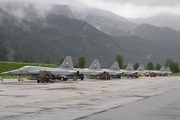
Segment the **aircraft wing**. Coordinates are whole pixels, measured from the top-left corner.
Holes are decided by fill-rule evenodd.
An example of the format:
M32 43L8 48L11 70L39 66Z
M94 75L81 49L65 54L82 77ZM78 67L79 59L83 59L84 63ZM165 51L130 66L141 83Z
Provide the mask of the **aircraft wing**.
M145 70L143 71L136 71L137 74L147 74L149 72Z
M149 73L154 73L159 74L160 72L161 71L154 70L150 70Z
M123 74L131 75L136 73L136 71L128 71L124 70Z
M117 70L105 69L103 69L101 70L109 74L110 75L119 75L123 73L123 71Z
M49 69L51 70L46 69L45 71L49 71L52 73L50 74L57 75L73 75L77 73L77 71L75 70L64 70L57 68L59 69L53 68L55 69ZM34 74L39 74L40 70L31 70L33 71L28 71L28 73L33 75ZM43 71L43 70L42 69L42 71Z
M8 71L0 73L2 74L15 75L27 75L28 74L28 70L15 69L15 70Z
M81 69L83 70L79 70L80 75L81 74L94 75L99 75L103 73L105 71L99 70L93 70L85 69Z

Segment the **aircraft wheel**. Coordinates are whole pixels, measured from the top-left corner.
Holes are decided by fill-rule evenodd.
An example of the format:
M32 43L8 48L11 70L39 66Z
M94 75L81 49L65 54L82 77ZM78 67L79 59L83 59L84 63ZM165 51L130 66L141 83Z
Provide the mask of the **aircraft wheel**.
M121 75L119 75L119 79L121 79Z
M77 79L75 75L73 79L75 82Z
M63 78L63 81L67 81L67 79L65 78Z
M46 80L47 83L49 83L49 80Z
M80 75L81 80L83 81L84 79L84 75L82 75L84 74Z
M37 80L37 83L40 83L40 80Z

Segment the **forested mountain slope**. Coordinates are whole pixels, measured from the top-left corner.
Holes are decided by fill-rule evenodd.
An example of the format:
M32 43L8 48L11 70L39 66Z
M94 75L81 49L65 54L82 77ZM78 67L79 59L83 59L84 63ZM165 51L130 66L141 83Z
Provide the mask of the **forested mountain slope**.
M26 19L22 17L16 16L9 13L1 8L0 9L0 56L1 54L0 60L5 61L17 61L30 60L36 62L44 62L47 58L52 63L58 64L60 59L65 57L68 55L72 56L75 65L79 56L85 56L87 63L87 68L94 59L98 59L103 67L110 67L115 60L116 55L119 54L124 57L124 63L126 64L129 62L135 63L136 62L142 63L146 63L150 61L164 63L167 58L171 58L174 60L179 60L180 56L171 49L167 49L167 47L172 48L174 47L162 44L144 37L145 36L140 37L135 35L129 36L114 37L104 33L93 26L82 20L73 19L66 16L55 13L49 13L42 17L32 17L32 19ZM30 11L31 15L34 16Z

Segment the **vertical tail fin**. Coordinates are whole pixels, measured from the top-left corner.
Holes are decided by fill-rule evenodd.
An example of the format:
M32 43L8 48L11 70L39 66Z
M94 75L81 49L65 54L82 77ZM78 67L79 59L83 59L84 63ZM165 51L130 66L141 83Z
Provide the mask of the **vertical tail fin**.
M167 66L166 71L170 71L170 67L168 67Z
M165 71L168 73L172 73L170 69L170 67L167 67Z
M159 71L165 71L165 67L163 66L162 66Z
M133 71L134 69L132 63L129 63L125 69L125 70L129 71Z
M95 59L90 66L89 69L94 70L101 70L99 60Z
M137 71L144 71L144 65L142 64L138 67Z
M119 71L120 70L119 65L119 63L118 62L114 62L110 69L110 70Z
M62 63L59 68L64 69L73 70L74 69L72 60L71 56L67 56Z

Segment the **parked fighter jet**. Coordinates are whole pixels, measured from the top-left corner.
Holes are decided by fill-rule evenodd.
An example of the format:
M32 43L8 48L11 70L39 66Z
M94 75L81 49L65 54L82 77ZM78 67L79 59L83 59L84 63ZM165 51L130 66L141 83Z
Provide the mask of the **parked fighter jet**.
M20 79L21 75L31 75L33 76L28 79L37 79L38 74L39 76L40 71L50 71L53 77L56 78L64 78L62 79L67 80L67 77L68 75L68 78L73 78L71 77L75 78L75 81L78 77L83 80L85 78L81 77L84 75L80 75L77 71L74 70L72 60L70 56L67 56L64 60L60 67L58 68L43 67L37 66L25 66L19 69L9 71L1 73L3 74L7 74L20 76L19 77ZM66 76L66 77L62 77L65 76ZM77 77L74 77L75 76Z
M89 68L79 69L80 68L75 68L76 72L77 70L79 74L84 74L82 75L86 74L84 75L89 75L90 78L95 78L100 79L102 75L102 73L105 73L103 72L105 71L101 70L99 60L95 59L92 63Z
M165 69L165 73L168 74L172 73L170 69L170 67L168 67Z
M108 73L109 76L113 78L121 78L122 72L121 70L120 72L119 63L118 62L114 62L110 69L101 69L105 72Z
M171 74L170 68L168 66L165 70L165 67L163 65L158 72L158 70L151 70L150 69L149 74L150 77L163 76L167 76L170 72Z
M138 76L136 72L133 67L133 64L131 63L129 63L125 69L126 70L121 69L121 70L123 74L121 75L126 76L127 76L127 78L131 77L131 78L135 77L138 78Z
M137 75L141 76L145 75L144 76L148 73L148 71L144 69L144 65L142 63L138 68L138 69L134 71L138 74Z

